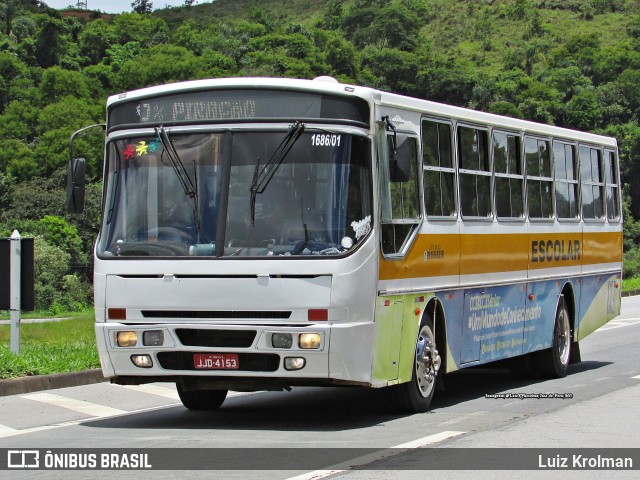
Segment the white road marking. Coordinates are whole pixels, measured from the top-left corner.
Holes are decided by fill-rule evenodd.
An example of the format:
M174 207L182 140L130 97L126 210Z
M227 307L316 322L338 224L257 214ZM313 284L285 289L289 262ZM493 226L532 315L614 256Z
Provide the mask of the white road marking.
M441 426L454 424L457 423L468 420L470 416L471 417L482 414L485 412L481 410L479 411L473 412L466 415L462 415L456 418L455 418L445 421L438 423L437 425Z
M44 431L64 427L73 426L111 418L115 418L132 414L146 413L149 412L178 406L182 404L174 403L176 404L172 404L148 408L133 411L125 412L107 417L88 418L54 424L41 426L18 430L14 430L13 432L0 432L0 438L2 438L24 434Z
M86 418L65 422L34 427L23 429L14 429L0 424L0 438L10 437L12 436L49 430L63 427L74 426L99 420L143 413L181 406L181 403L172 403L165 405L129 411L126 411L82 401L47 393L39 393L35 394L23 395L20 397L65 408L90 415L94 418ZM250 395L264 392L260 391L258 392L229 392L228 398ZM167 390L170 394L175 392L171 390L158 386L148 384L144 387L155 387L144 393L148 393L152 390L155 392L159 389ZM121 388L123 386L113 385L115 387ZM137 387L133 386L130 388L134 389ZM164 392L161 392L165 396ZM175 394L177 398L177 392Z
M17 430L7 426L3 425L0 424L0 437L4 434L11 434L17 431Z
M449 425L461 422L467 419L466 416L460 416L460 417L452 419L438 423L439 426Z
M640 375L636 375L638 376L631 377L634 379L640 379Z
M20 396L22 398L39 402L64 408L83 414L98 417L105 417L123 414L130 412L114 408L96 404L82 400L79 400L48 393L37 393L33 394Z
M366 465L400 453L404 453L404 451L423 447L437 443L467 433L459 431L444 431L426 437L375 452L371 454L362 456L337 465L330 469L317 470L293 477L288 478L287 480L318 480L329 477L336 474L344 472L356 466Z
M607 323L603 326L599 328L596 332L609 330L626 327L635 325L640 324L640 319L634 318L629 318L627 319L619 319L613 320Z
M140 385L112 385L117 388L126 388L132 391L155 395L175 400L179 400L179 396L175 388L168 388L152 384L144 384ZM250 395L258 393L263 393L262 391L252 392L238 392L230 391L227 396L227 398Z
M157 385L149 384L144 384L142 385L134 386L128 385L118 386L116 387L124 388L128 389L132 391L137 392L159 396L170 399L175 400L179 400L178 392L174 389L162 387Z

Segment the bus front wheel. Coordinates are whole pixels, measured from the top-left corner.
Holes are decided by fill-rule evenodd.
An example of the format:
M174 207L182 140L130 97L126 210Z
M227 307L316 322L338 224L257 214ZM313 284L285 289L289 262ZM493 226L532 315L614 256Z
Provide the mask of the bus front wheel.
M178 383L176 386L179 397L183 405L190 410L216 410L222 405L226 398L228 391L226 390L186 390Z
M423 321L420 327L416 343L416 348L411 381L391 387L392 402L396 410L409 413L418 413L427 411L429 407L434 394L438 372L441 362L436 346L434 331L431 321Z
M540 352L540 372L545 376L552 378L562 378L566 376L571 354L571 334L570 315L564 299L561 299L559 303L555 318L552 345L551 349L544 350Z

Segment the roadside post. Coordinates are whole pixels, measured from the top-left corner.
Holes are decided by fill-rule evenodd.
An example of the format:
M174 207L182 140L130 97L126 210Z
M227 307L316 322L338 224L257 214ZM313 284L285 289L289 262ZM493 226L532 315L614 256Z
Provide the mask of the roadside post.
M33 238L22 238L18 231L14 230L9 239L0 239L0 309L9 309L10 313L11 337L11 351L15 354L20 353L20 334L21 310L34 310L34 259Z
M21 236L18 230L14 230L10 238L10 274L11 278L10 285L10 312L11 334L11 351L16 354L20 352L20 334L21 308L21 290L20 286L21 276L21 267L20 263L21 255Z

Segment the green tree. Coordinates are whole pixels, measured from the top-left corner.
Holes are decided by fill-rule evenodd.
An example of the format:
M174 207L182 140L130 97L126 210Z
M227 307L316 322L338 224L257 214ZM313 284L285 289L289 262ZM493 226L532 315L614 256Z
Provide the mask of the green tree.
M415 48L417 36L420 26L420 21L417 15L401 4L388 4L380 8L380 6L358 7L357 5L344 16L342 28L348 39L361 48L367 45L374 45L384 48L395 48L401 50L411 51ZM367 6L373 2L360 2ZM378 4L387 2L374 2Z
M71 262L77 266L85 266L88 262L87 254L83 252L83 244L76 227L71 225L62 217L53 215L45 215L39 222L40 232L45 240L49 243L61 249L70 255Z
M28 143L34 139L38 113L37 107L34 104L22 101L12 101L7 107L2 115L0 115L0 139L16 139Z
M326 42L325 49L326 61L332 68L333 72L339 75L345 75L351 78L355 78L358 70L357 52L355 46L350 42L338 35L334 35Z
M458 106L466 106L470 102L473 90L477 80L477 73L471 64L457 56L453 55L447 58L436 58L429 62L421 65L416 80L417 96L431 100Z
M376 78L376 84L372 86L408 95L416 95L415 80L419 69L420 63L418 57L412 53L390 48L379 49L374 47L368 47L363 51L362 58L362 67L368 69Z
M9 174L18 180L24 180L32 177L34 172L38 171L38 167L35 161L33 153L31 149L26 144L19 140L13 139L0 139L0 170Z
M119 88L126 90L171 82L183 81L206 76L207 67L206 62L202 57L198 57L184 48L171 45L157 45L149 48L144 56L135 58L127 61L122 64L117 75Z
M151 45L165 42L168 38L168 28L166 24L163 20L152 15L142 15L135 13L124 13L117 16L113 19L113 31L119 44L123 45L129 42L139 42L142 47L147 47Z
M63 278L70 272L71 256L60 248L51 244L41 237L35 237L34 244L34 271L35 283L34 287L36 306L37 310L46 310L52 307L53 303L61 303L63 295Z
M100 63L105 56L107 49L116 41L117 36L113 28L102 19L98 19L88 23L84 29L80 33L78 37L79 44L82 55L86 56L89 62L94 65Z
M27 74L27 66L14 55L7 52L0 52L0 113L4 110L5 106L13 99L14 95L13 89L14 89L18 80Z
M565 104L564 111L564 119L563 124L567 127L585 131L592 131L599 127L602 117L602 110L597 97L593 89L584 89L576 94Z
M64 69L57 66L48 69L44 71L40 85L40 89L42 100L46 103L52 103L60 101L63 98L68 96L78 98L89 98L90 94L85 77L81 73Z
M7 218L2 218L5 210L10 208L12 204L12 195L15 188L16 180L11 175L0 172L0 222L7 221Z
M63 43L62 36L64 29L63 23L54 19L48 19L41 28L40 32L37 37L36 44L36 60L41 67L46 68L53 66L57 64L63 52Z
M151 1L147 0L135 0L130 4L134 12L140 14L145 14L153 12L153 5Z

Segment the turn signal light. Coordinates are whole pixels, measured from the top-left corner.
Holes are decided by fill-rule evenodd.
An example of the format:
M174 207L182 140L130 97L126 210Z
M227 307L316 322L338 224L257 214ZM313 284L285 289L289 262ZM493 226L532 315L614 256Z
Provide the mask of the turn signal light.
M328 321L328 310L326 309L310 309L308 312L308 320L311 321Z
M112 320L126 320L126 309L124 308L109 308L108 311L108 318Z

